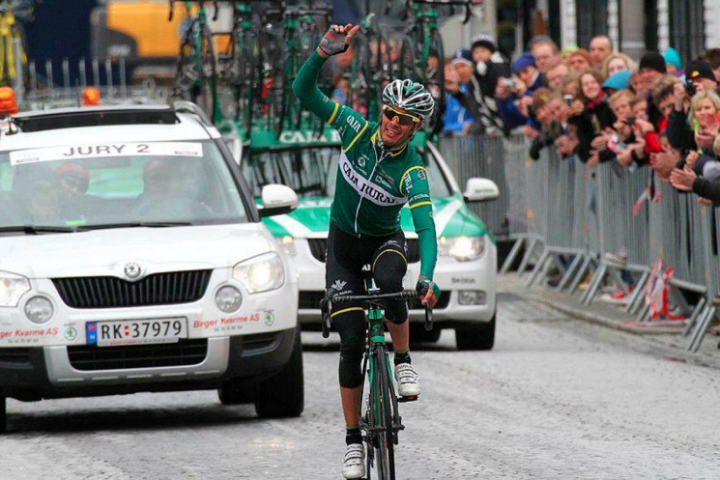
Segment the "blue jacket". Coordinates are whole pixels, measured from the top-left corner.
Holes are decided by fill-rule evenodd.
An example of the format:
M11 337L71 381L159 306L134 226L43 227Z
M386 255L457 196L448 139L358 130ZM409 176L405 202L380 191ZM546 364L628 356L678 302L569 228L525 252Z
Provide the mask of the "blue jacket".
M446 106L443 118L444 125L442 132L462 132L465 123L473 123L474 119L467 110L463 107L458 99L452 95L447 94L446 97ZM466 94L468 93L468 87L464 84L460 84L460 91Z
M497 99L498 108L504 123L506 131L509 131L520 126L529 125L539 131L539 125L522 115L516 103L519 99L514 95L510 95L505 99ZM535 81L525 93L525 96L531 97L537 89L544 86L545 80L543 74L538 71Z

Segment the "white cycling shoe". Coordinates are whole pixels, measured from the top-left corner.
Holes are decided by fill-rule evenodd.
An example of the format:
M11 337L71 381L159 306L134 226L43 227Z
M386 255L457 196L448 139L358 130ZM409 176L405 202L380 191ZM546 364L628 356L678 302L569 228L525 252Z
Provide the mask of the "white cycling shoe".
M359 479L365 476L365 453L363 444L359 443L353 443L347 446L347 450L343 462L343 477L347 479Z
M420 387L418 375L411 364L407 363L401 363L395 366L395 376L398 386L398 395L401 397L414 397L420 395Z

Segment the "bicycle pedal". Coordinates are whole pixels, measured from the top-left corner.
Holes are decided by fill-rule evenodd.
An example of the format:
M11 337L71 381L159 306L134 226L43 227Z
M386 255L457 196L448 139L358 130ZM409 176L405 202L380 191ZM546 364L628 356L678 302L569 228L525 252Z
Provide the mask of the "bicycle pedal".
M413 396L399 397L398 400L399 403L405 403L417 401L419 397L418 395L415 395Z

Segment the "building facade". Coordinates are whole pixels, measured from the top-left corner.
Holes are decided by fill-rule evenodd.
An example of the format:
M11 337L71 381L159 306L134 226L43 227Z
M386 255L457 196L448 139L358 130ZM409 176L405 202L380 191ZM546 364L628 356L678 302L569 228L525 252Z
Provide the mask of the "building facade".
M532 36L538 34L551 35L561 46L576 45L587 49L591 38L596 35L609 35L617 49L637 59L646 51L664 51L671 46L679 52L684 64L693 59L702 51L708 48L720 47L720 0L509 0L494 0L498 5L511 3L518 8L523 25L517 34L518 43L516 51L520 51Z

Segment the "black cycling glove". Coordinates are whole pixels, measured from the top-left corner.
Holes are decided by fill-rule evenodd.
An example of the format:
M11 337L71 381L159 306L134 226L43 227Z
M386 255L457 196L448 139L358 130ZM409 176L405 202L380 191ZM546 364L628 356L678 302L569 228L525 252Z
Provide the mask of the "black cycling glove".
M324 53L330 56L347 51L349 47L349 43L346 43L347 34L344 32L337 32L332 29L330 29L324 36L321 41L319 47Z

